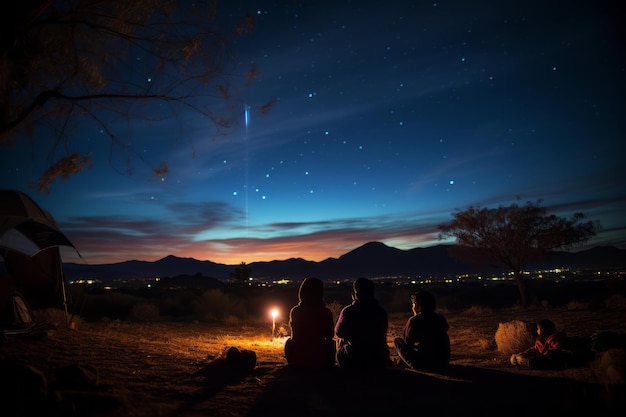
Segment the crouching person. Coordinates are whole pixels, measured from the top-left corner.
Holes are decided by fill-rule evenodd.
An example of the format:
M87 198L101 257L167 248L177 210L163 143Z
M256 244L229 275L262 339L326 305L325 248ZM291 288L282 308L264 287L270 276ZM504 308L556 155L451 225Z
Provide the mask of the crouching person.
M564 331L557 330L555 325L551 320L543 319L537 323L537 336L534 345L523 351L512 355L510 359L511 364L515 366L527 366L531 369L544 370L563 369L567 367L572 358L572 353L566 347L567 341L567 337Z

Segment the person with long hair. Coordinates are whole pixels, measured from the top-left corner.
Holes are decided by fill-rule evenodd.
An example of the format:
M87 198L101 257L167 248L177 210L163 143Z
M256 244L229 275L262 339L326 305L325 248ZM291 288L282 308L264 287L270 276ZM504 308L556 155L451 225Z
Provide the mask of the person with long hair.
M324 288L323 282L317 278L306 278L300 285L298 295L299 303L291 308L289 316L289 325L291 329L291 336L285 341L284 352L288 364L299 368L321 368L334 366L336 358L336 343L334 339L334 321L332 313L323 300Z

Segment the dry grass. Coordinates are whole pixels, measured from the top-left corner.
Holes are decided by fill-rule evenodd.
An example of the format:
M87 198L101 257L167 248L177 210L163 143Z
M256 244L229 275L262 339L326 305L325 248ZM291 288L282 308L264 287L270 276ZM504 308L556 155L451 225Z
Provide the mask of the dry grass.
M499 325L495 335L495 340L498 351L506 355L521 352L534 344L536 333L534 330L536 326L531 323L523 322L519 320L514 320L503 323L499 323Z
M542 318L549 318L570 335L583 336L606 330L626 333L624 310L614 309L515 309L497 310L474 308L461 312L444 312L451 326L452 366L450 373L439 375L420 373L398 368L388 370L384 375L347 375L335 370L328 374L295 375L286 368L283 353L285 323L277 323L276 337L272 337L272 323L246 324L239 320L217 324L195 322L139 321L79 322L74 330L62 327L39 340L14 339L0 343L0 359L34 364L53 384L56 369L71 363L91 364L98 369L104 393L118 400L120 405L110 410L100 409L84 415L105 415L127 417L184 416L247 416L278 415L341 416L361 413L392 414L413 406L419 399L425 411L446 415L462 412L471 415L537 415L537 406L550 398L557 398L556 403L544 409L556 415L582 410L597 415L621 415L624 410L624 380L625 356L623 351L610 351L600 355L588 366L560 371L535 371L513 368L508 363L508 351L502 348L503 341L517 337L521 325L512 325L513 331L502 337L506 323L534 323ZM252 373L238 381L225 381L223 375L206 373L209 364L229 346L252 350L257 354L257 367ZM392 314L387 339L391 347L393 338L400 335L408 314ZM150 309L136 311L136 316L154 317Z

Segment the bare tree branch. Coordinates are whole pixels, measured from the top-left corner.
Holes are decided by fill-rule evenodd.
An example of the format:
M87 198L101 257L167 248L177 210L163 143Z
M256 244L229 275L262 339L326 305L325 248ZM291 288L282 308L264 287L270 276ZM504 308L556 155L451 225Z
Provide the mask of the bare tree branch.
M71 150L79 139L76 134L79 120L90 120L106 134L113 147L120 146L144 164L151 165L154 175L164 175L167 171L167 162L147 161L131 148L111 122L121 117L127 120L162 120L169 117L179 118L183 109L197 112L220 129L231 127L233 109L240 109L240 89L244 88L258 76L255 67L237 74L228 72L235 58L228 53L228 45L234 38L250 32L256 23L252 13L229 26L220 22L216 1L181 2L176 0L28 0L15 3L3 3L2 9L15 8L0 14L0 19L5 35L0 43L0 146L31 138L36 151L40 152L35 134L45 129L58 137L49 151L52 164L39 181L39 191L47 191L55 179L74 175L94 160ZM146 104L159 102L165 104L157 114ZM271 104L259 106L262 115L266 113Z

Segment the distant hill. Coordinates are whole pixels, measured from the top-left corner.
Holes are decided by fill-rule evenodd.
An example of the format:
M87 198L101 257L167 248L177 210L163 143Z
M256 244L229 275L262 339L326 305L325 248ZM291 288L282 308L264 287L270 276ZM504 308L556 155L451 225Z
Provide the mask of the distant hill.
M441 245L403 250L391 247L379 242L369 242L337 258L331 258L318 262L295 258L265 262L254 262L249 264L254 278L299 280L308 277L318 277L322 279L353 279L359 277L376 278L390 276L411 276L438 277L451 276L466 273L484 273L503 271L503 267L479 268L475 265L452 258L447 251L452 245ZM191 258L180 258L171 255L153 262L135 260L112 264L88 265L73 263L64 263L65 276L69 279L99 279L103 281L123 279L127 280L158 277L174 277L183 275L212 277L221 280L226 280L238 265L219 264L209 261L201 261ZM578 252L552 252L545 259L528 266L528 269L542 269L564 267L575 269L587 269L594 268L603 269L626 268L626 250L608 246L595 248Z

